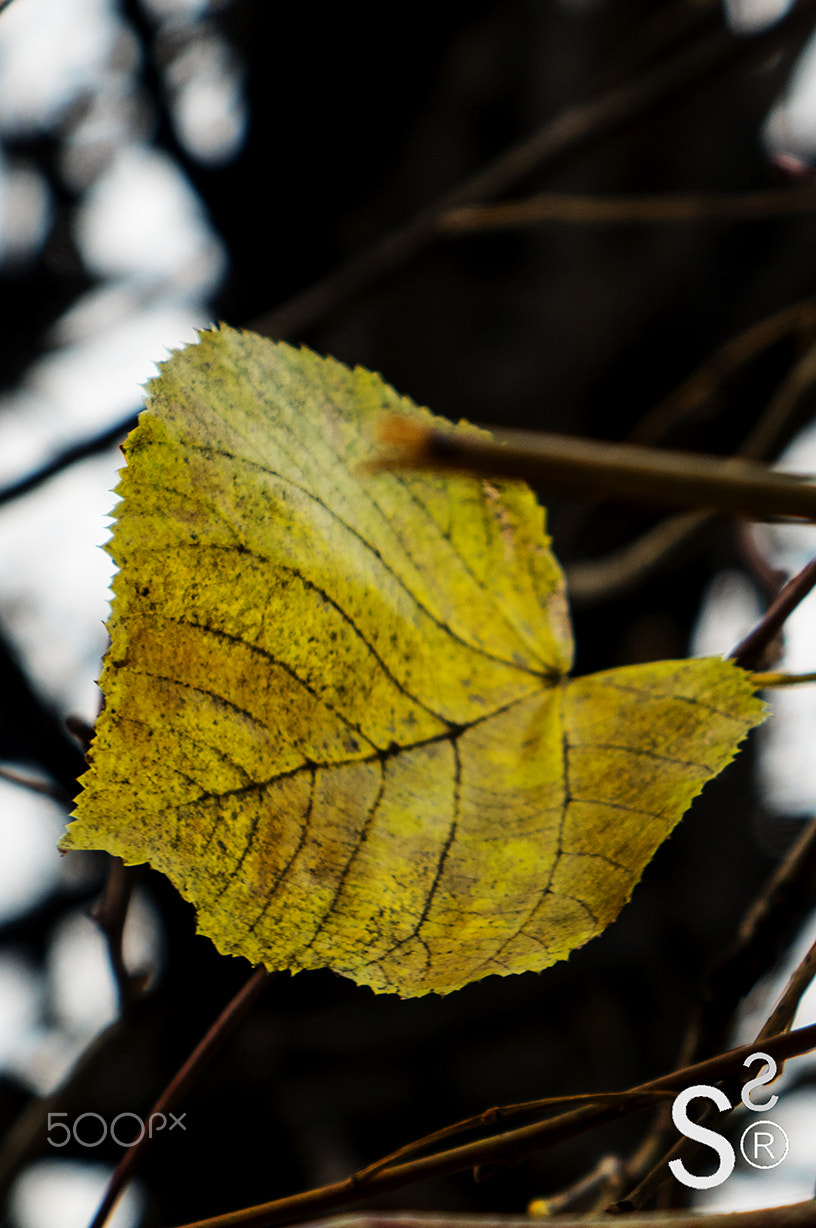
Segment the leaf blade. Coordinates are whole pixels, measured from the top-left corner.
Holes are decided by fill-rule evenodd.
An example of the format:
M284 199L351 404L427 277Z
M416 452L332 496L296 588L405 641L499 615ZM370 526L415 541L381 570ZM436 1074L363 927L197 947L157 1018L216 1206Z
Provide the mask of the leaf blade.
M562 575L549 549L542 509L521 483L490 484L475 478L373 474L363 467L384 411L435 422L370 373L222 328L170 358L150 388L149 407L129 440L111 553L119 567L102 685L106 696L80 801L62 847L103 847L131 862L147 861L166 873L198 910L199 927L221 949L279 969L330 967L378 991L447 992L481 976L544 968L599 931L617 914L650 857L704 782L722 768L762 711L746 675L728 662L665 663L567 682L572 650ZM651 801L615 829L609 815L624 813L628 788ZM640 754L612 743L636 729ZM665 730L649 758L656 722Z

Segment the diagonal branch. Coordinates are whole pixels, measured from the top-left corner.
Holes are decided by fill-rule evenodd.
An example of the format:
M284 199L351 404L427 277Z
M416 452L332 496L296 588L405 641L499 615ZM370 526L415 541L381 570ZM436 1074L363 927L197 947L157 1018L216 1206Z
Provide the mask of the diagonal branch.
M232 1033L273 975L260 966L253 973L219 1016L173 1078L152 1108L148 1122L155 1117L163 1117L177 1107L190 1086ZM152 1141L151 1130L142 1130L141 1138L126 1151L113 1173L102 1201L91 1224L91 1228L103 1228L126 1186L132 1177Z
M272 1225L296 1222L332 1209L431 1178L446 1176L485 1164L515 1163L543 1147L554 1145L604 1123L615 1121L651 1107L656 1091L677 1090L696 1082L715 1082L741 1072L743 1060L756 1049L754 1043L674 1072L633 1088L621 1102L584 1105L550 1119L387 1168L362 1181L355 1177L268 1203L189 1224L184 1228L268 1228ZM780 1061L816 1047L816 1028L815 1024L763 1040L763 1051Z
M816 557L813 557L783 588L757 625L731 654L732 659L744 669L752 669L761 664L764 652L779 632L787 618L816 585Z

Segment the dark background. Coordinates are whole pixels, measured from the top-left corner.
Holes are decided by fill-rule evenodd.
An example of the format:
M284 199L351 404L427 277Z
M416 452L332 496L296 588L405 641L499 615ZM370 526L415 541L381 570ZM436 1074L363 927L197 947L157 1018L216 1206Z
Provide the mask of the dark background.
M728 948L742 913L791 836L787 826L767 822L753 794L750 750L707 791L652 863L632 902L608 932L545 974L488 980L448 997L407 1002L376 996L328 972L277 978L189 1096L186 1134L162 1138L143 1167L148 1224L170 1225L242 1207L342 1176L410 1138L497 1103L562 1093L621 1088L672 1068L706 975ZM215 167L196 161L175 134L168 103L167 44L159 21L133 0L121 6L140 43L140 102L152 137L190 176L231 261L211 316L248 326L372 242L562 110L669 63L725 29L721 6L708 0L625 0L567 5L551 0L421 2L400 9L233 0L201 18L218 28L242 66L251 122L236 157ZM814 293L816 221L804 215L750 222L588 227L557 225L435 242L361 296L289 334L320 351L377 369L402 392L448 416L621 439L719 347L761 319ZM767 52L701 73L673 97L512 187L511 197L546 190L604 194L752 190L788 182L761 142L762 123L784 86L808 29L805 24ZM82 1080L77 1103L110 1118L123 1109L144 1112L250 969L195 937L192 912L159 876L146 872L142 884L162 915L168 945L162 981L97 1055ZM579 672L684 653L704 585L718 568L752 566L735 525L719 521L618 595L595 592L575 609ZM47 329L93 281L71 239L76 197L60 178L59 153L70 117L52 132L21 141L17 150L46 170L59 206L42 252L3 274L0 386L11 389L44 346ZM514 1211L577 1178L607 1149L627 1155L645 1127L638 1117L475 1184L469 1174L390 1195L382 1206ZM666 445L727 454L738 447L814 337L812 321L754 355L655 440ZM38 767L68 787L82 768L81 753L27 684L8 644L0 657L0 756ZM550 501L556 549L567 567L620 550L657 522L649 509ZM4 941L41 960L52 926L77 897L63 892L5 928ZM8 1078L0 1105L0 1127L9 1127L28 1094ZM814 406L806 390L775 446L810 418ZM101 857L89 905L106 874ZM92 1157L116 1162L112 1147Z

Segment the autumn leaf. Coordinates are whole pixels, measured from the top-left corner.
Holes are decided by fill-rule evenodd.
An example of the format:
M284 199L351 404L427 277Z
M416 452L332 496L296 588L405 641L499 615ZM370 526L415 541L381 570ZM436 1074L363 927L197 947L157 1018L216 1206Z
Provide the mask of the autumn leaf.
M572 651L563 580L545 532L543 511L526 485L465 477L374 473L365 467L385 412L439 424L370 372L223 327L165 361L126 451L111 552L118 566L102 686L105 700L76 812L61 847L100 849L162 870L197 909L199 927L220 949L274 969L332 968L361 984L407 996L450 991L483 976L543 969L603 930L618 914L651 857L706 781L721 771L763 711L745 672L719 658L647 664L568 681Z

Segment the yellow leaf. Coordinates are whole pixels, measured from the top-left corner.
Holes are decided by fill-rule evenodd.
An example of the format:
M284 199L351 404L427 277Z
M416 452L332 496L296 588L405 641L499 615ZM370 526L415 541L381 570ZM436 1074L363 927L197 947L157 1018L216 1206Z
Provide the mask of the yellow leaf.
M278 969L331 968L379 991L445 993L488 974L541 970L600 932L617 915L650 858L707 779L721 771L763 711L745 672L719 659L647 664L570 681L571 642L562 575L549 549L542 510L525 484L454 476L374 474L365 468L384 411L436 422L369 372L221 327L164 363L127 450L111 552L119 566L102 685L105 697L80 801L62 848L97 848L163 870L198 910L198 926L220 949Z

